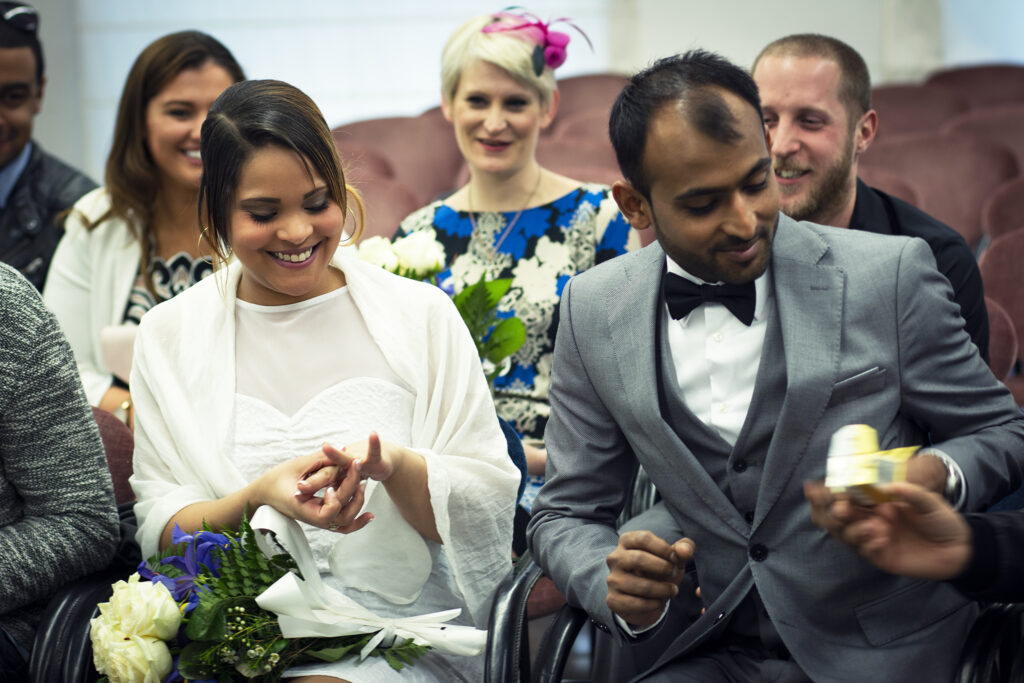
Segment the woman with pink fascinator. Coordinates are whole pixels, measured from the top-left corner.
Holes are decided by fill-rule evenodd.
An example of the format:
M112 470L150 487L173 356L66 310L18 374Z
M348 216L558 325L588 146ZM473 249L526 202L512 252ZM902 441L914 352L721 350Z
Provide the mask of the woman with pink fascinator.
M547 23L524 11L509 10L472 18L453 32L442 53L442 111L454 128L455 138L469 169L469 182L457 191L414 212L401 223L397 236L433 229L449 260L438 281L448 281L457 291L485 274L489 279L511 277L514 284L498 306L501 315L516 315L526 324L527 342L511 358L510 368L493 382L497 413L522 435L531 479L521 503L527 510L542 480L546 458L542 438L549 411L547 397L561 289L570 276L639 245L605 185L580 182L542 167L536 159L538 135L553 122L560 101L554 71L565 61L570 35L551 28L558 23L570 25L564 18Z

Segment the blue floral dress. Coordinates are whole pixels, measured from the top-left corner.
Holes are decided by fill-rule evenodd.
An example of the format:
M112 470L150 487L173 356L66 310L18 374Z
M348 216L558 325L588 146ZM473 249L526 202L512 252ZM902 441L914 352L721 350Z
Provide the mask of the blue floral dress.
M497 413L526 438L541 440L549 414L548 394L560 295L569 277L641 245L638 238L619 211L606 185L585 184L550 203L523 210L517 220L515 212L474 212L472 221L468 212L451 209L439 199L402 220L396 238L431 227L445 249L447 268L438 275L439 282L449 281L456 292L485 274L488 278L513 277L512 286L499 305L499 315L518 316L526 325L527 337L523 347L512 356L510 368L494 382ZM528 509L543 478L533 476L520 503Z

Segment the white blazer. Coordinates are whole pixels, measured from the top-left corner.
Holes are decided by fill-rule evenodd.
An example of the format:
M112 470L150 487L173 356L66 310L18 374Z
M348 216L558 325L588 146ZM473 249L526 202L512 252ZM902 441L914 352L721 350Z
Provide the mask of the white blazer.
M108 192L102 186L86 194L75 203L65 223L65 234L57 246L43 292L44 302L56 316L71 345L88 400L93 405L97 405L112 383L112 374L103 357L100 335L104 326L121 324L132 287L137 275L141 259L141 249L128 224L120 219L107 219L90 231L85 225L106 213L110 205Z

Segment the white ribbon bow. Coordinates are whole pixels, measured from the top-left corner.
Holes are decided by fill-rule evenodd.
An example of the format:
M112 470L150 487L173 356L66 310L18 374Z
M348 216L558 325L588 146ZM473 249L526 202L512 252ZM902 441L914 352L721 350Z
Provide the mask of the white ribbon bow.
M411 639L415 642L454 655L475 655L482 651L486 642L486 631L463 625L446 623L461 613L459 608L410 617L385 617L377 615L322 581L307 540L298 523L269 506L260 506L250 520L261 550L269 557L285 551L295 560L303 579L289 571L255 599L259 606L277 614L282 635L287 638L310 637L333 637L377 632L361 651L361 658L365 658L378 645L391 646L396 638Z

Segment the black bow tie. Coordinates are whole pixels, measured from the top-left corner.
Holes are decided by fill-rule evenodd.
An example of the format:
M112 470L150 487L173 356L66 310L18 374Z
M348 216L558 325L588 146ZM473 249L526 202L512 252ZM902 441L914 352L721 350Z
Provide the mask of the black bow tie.
M754 317L756 297L754 281L743 284L700 285L680 276L666 272L663 282L666 301L673 319L683 318L704 303L718 303L723 305L739 320L749 327Z

